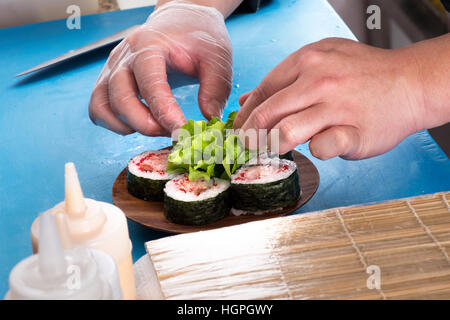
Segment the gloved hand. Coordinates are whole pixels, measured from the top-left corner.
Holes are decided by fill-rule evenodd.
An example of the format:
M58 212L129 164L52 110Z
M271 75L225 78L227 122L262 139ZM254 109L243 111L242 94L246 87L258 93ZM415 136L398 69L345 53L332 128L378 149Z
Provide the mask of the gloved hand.
M198 96L198 102L202 113L208 120L212 116L222 116L222 112L231 89L232 79L232 49L222 14L214 8L193 4L187 1L170 1L155 10L144 24L125 39L112 51L94 87L89 107L89 114L92 122L124 135L137 131L148 136L170 135L172 131L184 124L186 120L168 85L166 69L171 68L199 79L200 85ZM148 106L141 102L140 97L144 98Z
M361 159L371 157L388 151L409 135L430 125L438 124L438 120L432 123L430 117L425 115L423 91L423 71L417 61L418 49L414 47L397 50L382 50L349 40L333 38L324 40L308 45L293 53L271 71L255 89L241 96L238 102L243 106L237 114L234 124L239 129L279 129L279 152L284 153L310 140L310 151L316 157L324 160L337 156L347 159ZM268 141L270 145L271 138L269 133Z

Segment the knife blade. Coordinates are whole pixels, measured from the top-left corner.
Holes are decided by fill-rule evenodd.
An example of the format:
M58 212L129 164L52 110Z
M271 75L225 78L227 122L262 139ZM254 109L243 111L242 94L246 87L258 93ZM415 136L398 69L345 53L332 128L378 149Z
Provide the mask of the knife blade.
M122 40L133 31L141 25L136 25L131 27L124 30L101 39L86 45L77 49L72 50L60 56L38 65L20 73L14 76L17 77L31 73L45 68L56 64L69 59L89 52L94 50Z

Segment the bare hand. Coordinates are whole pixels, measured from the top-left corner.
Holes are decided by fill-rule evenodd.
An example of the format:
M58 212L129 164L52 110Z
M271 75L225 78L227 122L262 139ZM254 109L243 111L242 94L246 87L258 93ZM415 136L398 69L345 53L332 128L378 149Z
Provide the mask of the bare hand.
M422 121L423 97L419 68L412 49L390 50L379 49L346 39L330 38L308 45L293 53L270 72L255 89L241 96L239 102L242 107L235 119L235 127L245 129L279 129L280 139L279 152L284 153L310 140L310 151L316 158L325 159L340 156L346 159L361 159L377 155L388 151L409 135L425 127Z

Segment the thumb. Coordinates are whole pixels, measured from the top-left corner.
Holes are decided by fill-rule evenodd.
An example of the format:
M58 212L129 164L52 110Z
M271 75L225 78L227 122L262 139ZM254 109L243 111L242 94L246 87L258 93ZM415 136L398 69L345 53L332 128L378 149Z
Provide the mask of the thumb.
M334 126L312 137L309 146L311 153L313 156L322 160L326 160L338 156L348 160L356 160L361 158L359 151L362 147L361 143L362 143L358 129L352 126Z
M226 66L219 64L205 64L200 64L199 79L200 84L198 96L198 101L200 109L205 118L210 119L214 116L221 118L225 106L231 90L232 82L232 72L231 63Z

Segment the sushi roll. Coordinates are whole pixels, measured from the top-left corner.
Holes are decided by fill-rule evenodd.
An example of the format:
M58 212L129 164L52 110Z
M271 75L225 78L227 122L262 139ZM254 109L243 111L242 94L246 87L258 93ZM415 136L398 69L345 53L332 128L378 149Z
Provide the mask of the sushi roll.
M147 151L134 157L128 162L126 179L127 183L127 188L130 194L140 199L148 201L162 201L164 197L164 193L163 190L166 183L176 175L175 173L168 173L166 169L168 161L168 157L171 151L166 149L167 150Z
M229 214L231 208L229 196L230 181L211 177L208 181L202 178L194 181L190 181L187 173L174 178L167 183L164 189L164 213L167 219L175 223L187 225L202 225L214 222L223 218Z
M293 157L293 151L291 150L284 154L279 156L281 158L279 159L284 159L292 161L294 160Z
M280 209L291 205L297 201L300 195L299 175L295 162L289 160L274 158L259 159L256 164L245 164L231 176L231 196L233 200L233 208L232 213L236 215L242 214L243 212L248 213L260 214L269 211Z

